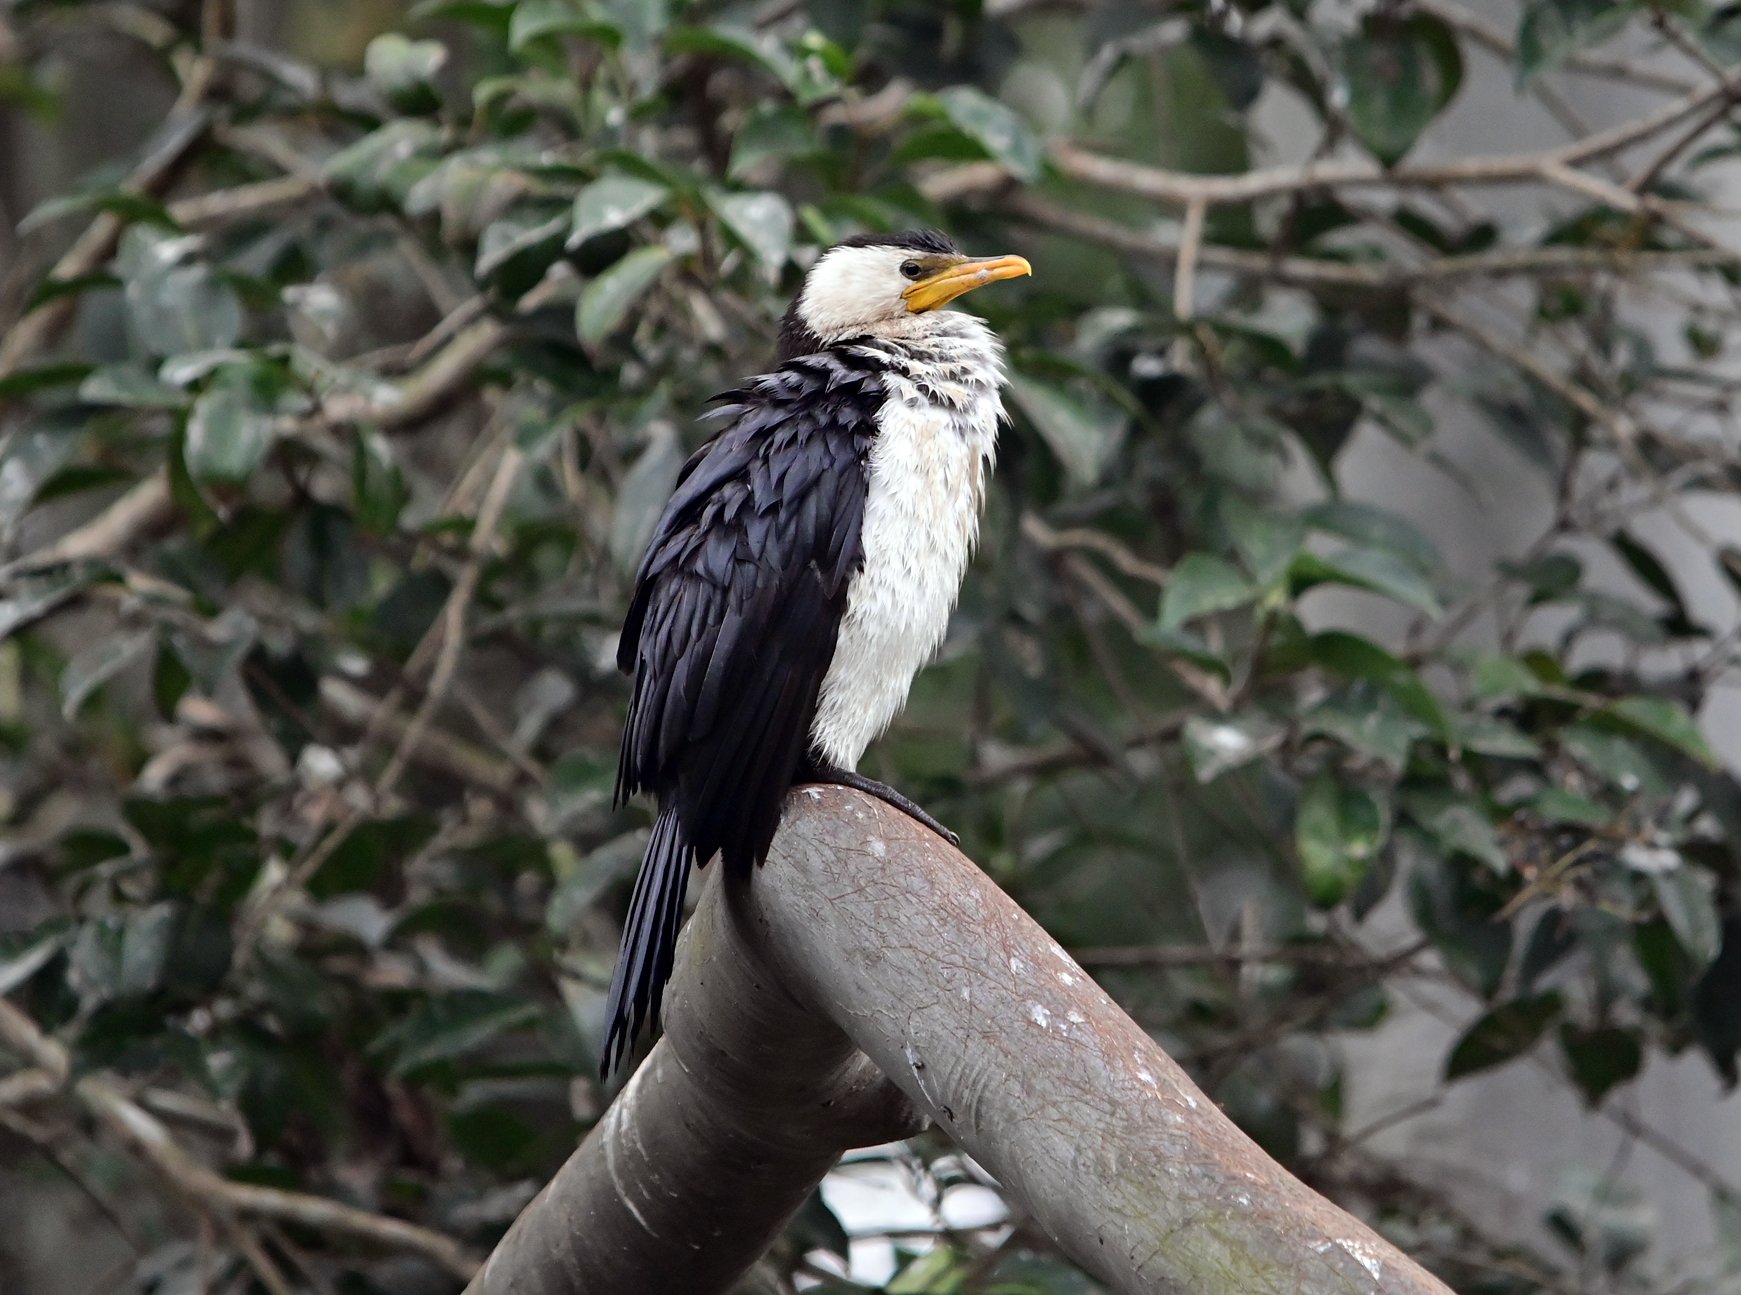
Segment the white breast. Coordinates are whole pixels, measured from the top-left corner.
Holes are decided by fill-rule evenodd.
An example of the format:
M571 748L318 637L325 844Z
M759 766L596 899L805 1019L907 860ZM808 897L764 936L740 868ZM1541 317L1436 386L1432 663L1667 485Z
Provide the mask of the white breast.
M912 679L942 642L978 532L979 517L1000 419L1001 350L994 336L974 317L948 311L935 316L939 332L922 343L906 342L885 382L888 394L870 455L868 489L862 532L863 568L852 580L834 657L825 678L810 737L822 757L841 768L853 771L866 746L884 731L905 703Z

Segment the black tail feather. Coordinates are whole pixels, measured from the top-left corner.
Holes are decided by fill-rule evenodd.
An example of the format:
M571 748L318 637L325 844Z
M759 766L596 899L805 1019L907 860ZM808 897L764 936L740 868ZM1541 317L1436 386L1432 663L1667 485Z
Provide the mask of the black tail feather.
M693 852L672 809L664 809L657 820L633 893L606 1010L608 1023L601 1059L601 1079L617 1067L647 1020L657 1016L664 988L671 974Z

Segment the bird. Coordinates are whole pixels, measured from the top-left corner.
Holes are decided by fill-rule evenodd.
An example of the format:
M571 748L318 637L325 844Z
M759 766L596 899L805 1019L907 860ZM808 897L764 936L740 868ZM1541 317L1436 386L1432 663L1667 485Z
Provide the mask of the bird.
M859 758L904 706L913 677L942 643L973 548L1003 409L1004 348L982 319L944 307L967 291L1032 271L1021 256L970 257L940 231L857 234L832 245L813 263L781 323L775 367L717 398L716 432L685 464L639 565L616 659L632 682L614 801L651 791L660 806L632 895L607 1005L600 1076L609 1078L648 1019L656 1019L672 966L691 864L720 858L728 875L748 875L766 859L789 790L803 784L840 784L875 795L957 844L955 836L900 792L855 772Z

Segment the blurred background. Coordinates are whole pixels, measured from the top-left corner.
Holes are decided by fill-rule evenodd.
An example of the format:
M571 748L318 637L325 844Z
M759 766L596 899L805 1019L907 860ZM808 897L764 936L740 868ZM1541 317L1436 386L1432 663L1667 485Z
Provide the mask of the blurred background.
M1741 1291L1741 792L1740 466L1733 423L1740 10L1696 1L992 0L487 0L0 4L0 990L18 1010L0 1021L0 1290L30 1295L453 1291L615 1095L595 1082L602 1004L649 807L609 805L626 684L613 670L615 636L636 561L713 395L769 364L776 319L821 247L857 229L941 225L974 253L1021 252L1036 275L970 298L1009 343L1011 415L978 557L942 655L863 768L920 799L1273 1156L1467 1292ZM937 1134L849 1156L742 1289L1091 1292L981 1170ZM246 1198L247 1185L321 1197L347 1215Z

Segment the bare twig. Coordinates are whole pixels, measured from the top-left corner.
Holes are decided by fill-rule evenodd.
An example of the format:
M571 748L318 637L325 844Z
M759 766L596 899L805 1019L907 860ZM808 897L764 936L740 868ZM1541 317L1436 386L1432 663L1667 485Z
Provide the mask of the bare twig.
M1296 256L1281 256L1204 244L1196 256L1200 265L1292 285L1382 289L1470 278L1538 275L1555 277L1588 272L1633 273L1652 270L1732 264L1741 258L1728 249L1704 248L1681 251L1628 251L1560 246L1512 249L1467 255L1435 257L1414 265L1365 264ZM1181 243L1059 204L1029 191L1013 192L1003 205L1008 211L1034 223L1098 242L1124 253L1170 262L1179 257Z
M35 569L75 561L109 558L118 554L143 533L166 521L174 510L167 472L160 468L123 494L92 520L8 565L6 572Z
M1627 413L1607 407L1589 391L1556 372L1526 347L1521 346L1429 294L1417 294L1416 302L1418 307L1476 343L1495 357L1517 367L1572 406L1591 421L1607 430L1618 446L1627 447L1635 443L1639 434L1638 426Z
M494 319L487 319L467 327L435 354L424 367L397 385L391 397L382 400L350 393L336 394L325 401L321 412L329 421L368 424L384 430L396 430L410 426L430 416L459 391L508 334L508 325Z
M424 1255L462 1280L468 1280L479 1265L475 1259L450 1237L393 1218L377 1215L325 1198L226 1180L197 1162L175 1142L166 1128L104 1077L89 1074L73 1087L79 1101L187 1197L223 1215L240 1215L274 1219Z
M518 775L515 765L445 731L432 727L418 737L407 758L500 795L511 789ZM389 698L378 698L340 678L329 674L321 679L318 691L322 701L346 722L375 730L377 736L389 738L401 747L409 735L410 721L388 706Z
M1021 520L1022 535L1047 552L1072 549L1089 549L1106 558L1123 574L1164 588L1170 576L1168 569L1142 559L1105 532L1089 528L1054 529L1037 514L1026 511Z
M312 178L291 175L215 191L170 203L168 213L178 224L192 228L222 224L298 203L321 192L320 186Z
M1195 198L1187 203L1175 271L1173 306L1175 316L1181 323L1194 317L1194 295L1196 267L1202 244L1207 203L1201 198Z
M79 1079L72 1090L78 1101L191 1200L225 1218L239 1214L281 1220L424 1255L461 1279L469 1280L478 1262L452 1238L402 1221L370 1213L321 1197L228 1181L197 1162L175 1142L166 1127L106 1078L93 1074ZM71 1067L65 1046L43 1033L30 1018L6 1000L0 998L0 1041L64 1083Z
M1579 165L1617 153L1705 111L1711 104L1728 99L1732 92L1726 83L1694 91L1661 108L1613 128L1552 149L1512 155L1478 156L1441 163L1382 168L1367 160L1315 161L1227 175L1200 175L1164 170L1091 152L1063 140L1052 146L1052 159L1067 176L1080 181L1182 207L1197 201L1214 206L1321 188L1368 187L1399 188L1536 182L1583 187L1587 179L1573 169Z
M449 596L443 612L441 649L425 696L376 786L377 799L391 794L405 766L444 701L466 639L465 621L505 505L523 464L523 457L516 446L506 446L487 494L481 504L471 538L471 556Z
M1370 953L1357 949L1323 945L1218 948L1204 945L1150 945L1093 947L1072 950L1070 955L1085 967L1180 967L1258 962L1262 963L1305 964L1366 970L1394 971L1399 959L1408 960L1427 950L1427 944L1417 943L1391 954Z

